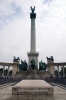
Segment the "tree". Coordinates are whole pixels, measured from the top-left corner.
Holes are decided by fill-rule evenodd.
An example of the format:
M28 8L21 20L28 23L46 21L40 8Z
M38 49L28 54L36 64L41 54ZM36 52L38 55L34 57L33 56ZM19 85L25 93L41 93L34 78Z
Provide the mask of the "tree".
M64 69L65 79L66 77L66 66Z
M10 70L9 73L10 77L12 74L12 70Z
M54 74L55 72L55 76L58 76L58 70L55 70Z
M62 75L63 77L63 69L61 69L60 73L59 71L61 77Z
M0 75L4 74L3 73L3 68L1 68L0 71Z
M8 69L4 70L4 72L5 77L8 73Z

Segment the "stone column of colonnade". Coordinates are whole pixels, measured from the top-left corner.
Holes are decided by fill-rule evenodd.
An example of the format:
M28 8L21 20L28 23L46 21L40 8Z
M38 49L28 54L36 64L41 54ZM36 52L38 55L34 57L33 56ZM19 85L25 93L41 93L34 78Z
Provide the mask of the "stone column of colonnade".
M4 74L5 66L3 66L3 76Z
M48 72L50 72L50 66L48 66L47 69Z
M9 74L10 66L8 66L8 76Z
M64 65L63 67L63 76L64 74Z
M59 74L59 66L57 66L58 70L58 76Z
M5 67L4 65L3 68L3 74L4 76ZM10 66L8 66L8 74L9 76L9 72Z

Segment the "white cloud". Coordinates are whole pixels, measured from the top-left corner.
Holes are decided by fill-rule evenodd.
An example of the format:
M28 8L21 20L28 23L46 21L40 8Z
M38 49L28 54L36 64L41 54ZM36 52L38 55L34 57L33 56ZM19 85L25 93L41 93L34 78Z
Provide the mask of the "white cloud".
M19 57L24 60L25 58L26 60L28 59L27 54L30 50L30 11L30 6L36 6L36 10L35 12L37 13L36 22L36 46L37 50L39 53L39 62L41 59L46 62L46 56L50 57L49 56L51 55L54 56L55 62L61 62L66 61L66 27L66 0L52 0L50 3L50 0L46 0L49 2L45 2L43 5L43 0L27 0L26 2L23 0L6 0L6 3L5 0L1 0L3 1L0 1L0 35L0 62L12 62L13 58L13 56ZM20 13L18 12L16 8L20 8Z

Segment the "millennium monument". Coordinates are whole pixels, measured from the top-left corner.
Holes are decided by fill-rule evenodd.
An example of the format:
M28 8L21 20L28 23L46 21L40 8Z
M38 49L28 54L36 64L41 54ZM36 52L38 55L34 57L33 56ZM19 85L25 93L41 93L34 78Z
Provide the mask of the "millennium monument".
M31 11L33 12L30 13L31 23L31 50L28 54L28 60L29 70L29 74L26 79L23 80L19 82L19 83L12 87L12 94L10 98L7 100L46 100L44 99L49 100L54 100L53 96L54 92L53 87L43 80L41 80L37 74L38 64L38 57L39 53L36 52L36 44L35 29L35 22L36 14L34 13L35 9L35 6L33 9L31 6Z
M35 6L33 9L31 6L31 11L30 15L31 21L31 41L30 48L30 52L27 53L28 57L28 65L30 70L31 68L31 61L34 60L35 62L35 69L38 69L38 58L39 54L40 53L36 52L36 36L35 25L36 13L34 12L35 10Z

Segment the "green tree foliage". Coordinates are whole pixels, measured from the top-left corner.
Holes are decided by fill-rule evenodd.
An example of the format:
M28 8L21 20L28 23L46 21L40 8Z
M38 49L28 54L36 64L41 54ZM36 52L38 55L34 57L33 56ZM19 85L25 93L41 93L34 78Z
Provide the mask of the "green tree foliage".
M0 71L0 75L4 74L3 73L3 68L1 68Z
M65 77L66 79L66 67L64 67L64 71Z
M55 76L58 76L58 70L55 70L54 74L55 72Z
M5 77L8 73L8 69L4 70L4 72Z
M66 66L64 69L64 73L66 74Z
M59 73L61 77L62 75L63 77L63 69L61 69Z
M12 74L12 70L10 70L9 73L10 77Z

